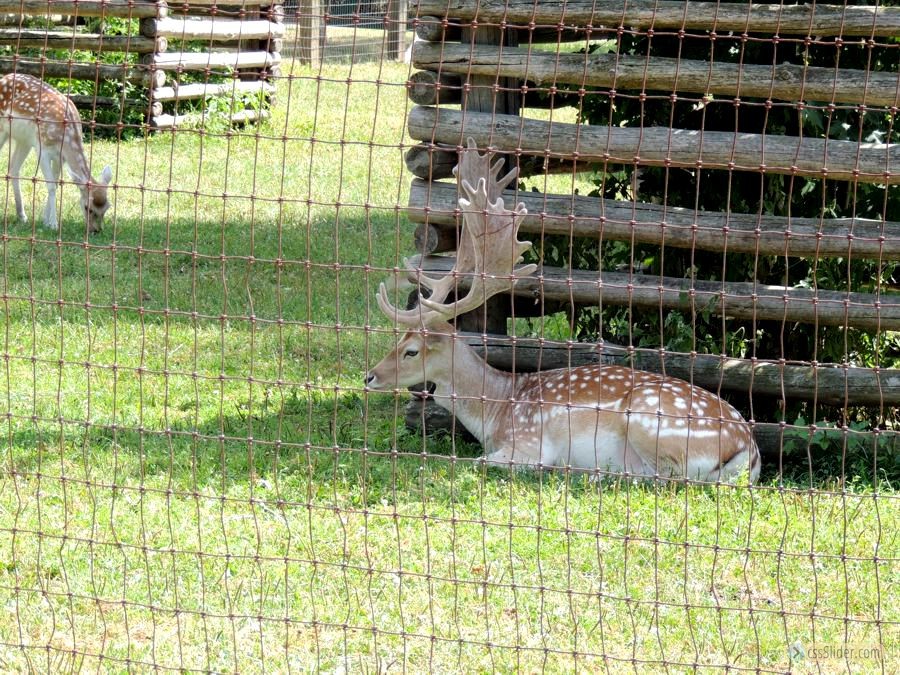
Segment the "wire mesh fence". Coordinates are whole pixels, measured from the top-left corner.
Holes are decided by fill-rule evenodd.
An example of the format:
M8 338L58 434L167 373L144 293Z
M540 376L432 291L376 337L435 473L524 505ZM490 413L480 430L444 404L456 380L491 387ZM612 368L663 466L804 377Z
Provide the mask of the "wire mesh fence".
M405 29L406 3L387 0L376 2L336 1L323 2L319 5L297 1L285 4L285 20L287 31L283 56L299 59L309 58L311 43L315 41L316 58L326 63L359 63L395 59L405 53L408 62L407 43L412 40L412 34ZM312 19L315 26L315 37L296 28L307 19Z
M108 0L102 3L16 2L0 26L0 106L5 206L0 252L0 405L4 453L0 502L0 663L5 671L75 669L275 672L601 670L610 671L894 672L899 661L897 600L900 359L898 113L900 8L888 5L417 1L405 3L165 4Z

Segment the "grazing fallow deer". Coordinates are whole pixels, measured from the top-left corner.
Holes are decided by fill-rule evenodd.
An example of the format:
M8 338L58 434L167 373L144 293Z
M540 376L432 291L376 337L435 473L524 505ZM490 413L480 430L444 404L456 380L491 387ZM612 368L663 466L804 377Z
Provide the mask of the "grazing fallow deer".
M391 304L384 284L379 288L378 305L394 321L410 329L391 352L365 375L369 390L392 391L426 381L435 384L434 401L451 412L484 445L487 463L511 466L558 467L616 473L645 478L678 478L712 482L733 479L746 470L752 483L759 477L760 456L749 425L736 409L716 395L679 379L614 365L592 365L525 374L500 372L487 364L458 335L447 321L482 304L491 296L511 288L517 277L535 270L534 264L515 268L530 243L517 241L518 227L525 210L521 203L513 211L505 210L501 191L516 178L515 170L497 180L502 161L490 166L490 155L478 155L471 140L456 170L466 197L459 200L464 220L455 270L438 281L422 275L421 283L432 291L429 298L419 296L419 307L402 311ZM469 293L454 302L444 302L461 277L472 278Z
M61 174L63 163L67 166L72 179L80 189L83 215L89 232L97 232L101 229L103 218L110 205L107 192L113 174L109 165L104 168L98 181L93 178L85 156L82 140L82 126L79 114L71 100L49 85L29 75L13 73L0 78L0 149L10 140L9 168L18 220L26 221L19 183L20 170L30 151L34 149L47 186L48 195L42 218L44 225L54 230L58 228L56 190Z

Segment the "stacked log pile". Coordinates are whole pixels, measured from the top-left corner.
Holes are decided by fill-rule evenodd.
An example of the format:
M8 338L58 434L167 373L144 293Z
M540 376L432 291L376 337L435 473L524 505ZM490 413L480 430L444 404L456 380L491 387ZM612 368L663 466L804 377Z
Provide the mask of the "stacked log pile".
M459 221L456 183L447 180L467 137L504 155L519 166L521 176L594 170L613 165L723 170L735 174L764 172L885 185L900 184L900 144L654 127L602 127L523 117L521 109L566 105L566 92L601 89L638 96L650 91L741 100L741 96L800 103L806 99L888 113L900 107L900 82L896 73L784 65L730 64L559 49L566 42L615 37L617 31L654 31L780 35L812 40L823 34L871 42L900 34L900 8L822 5L779 5L630 0L623 2L496 0L414 0L410 8L419 41L413 48L409 96L415 104L408 116L409 135L418 143L407 152L407 167L414 175L407 214L416 225L417 267L426 272L450 269ZM900 260L900 223L883 220L780 217L765 214L715 213L624 200L510 191L506 202L524 201L529 211L520 231L536 240L547 234L766 256ZM599 305L706 312L727 319L766 319L858 328L872 332L900 330L900 295L843 291L643 275L632 272L543 268L533 279L520 279L513 294L534 306ZM856 368L843 364L811 364L639 351L630 347L605 356L634 366L679 376L714 391L740 391L835 404L890 406L900 404L900 374L892 370ZM544 349L516 351L516 368L526 370L546 365ZM485 355L496 365L512 363L510 341L494 340ZM593 348L578 357L568 345L564 364L599 358ZM492 322L489 332L504 333L505 320ZM407 418L414 423L421 410L414 405ZM760 432L770 442L779 436L770 429Z

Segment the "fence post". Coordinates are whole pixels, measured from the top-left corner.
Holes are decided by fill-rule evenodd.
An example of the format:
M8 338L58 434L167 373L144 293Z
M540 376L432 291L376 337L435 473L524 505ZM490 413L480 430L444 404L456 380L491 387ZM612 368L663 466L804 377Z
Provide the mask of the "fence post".
M315 67L319 65L321 60L321 47L320 36L322 24L321 0L299 0L298 4L297 25L297 43L299 54L299 61L303 64Z
M387 21L386 31L387 35L386 56L387 60L400 60L405 50L405 35L407 24L408 4L408 0L389 0L387 8L386 23Z

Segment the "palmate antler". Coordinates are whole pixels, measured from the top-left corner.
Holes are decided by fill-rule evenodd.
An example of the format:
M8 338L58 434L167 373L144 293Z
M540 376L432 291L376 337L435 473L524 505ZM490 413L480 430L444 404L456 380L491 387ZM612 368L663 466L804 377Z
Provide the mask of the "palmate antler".
M466 197L458 199L463 216L455 267L438 280L420 273L419 278L422 285L432 291L428 299L419 294L418 306L409 310L400 310L390 303L386 286L381 283L376 301L383 312L399 324L410 326L427 326L437 321L445 321L478 308L494 295L511 289L519 276L528 276L538 268L533 264L515 266L522 261L522 254L532 247L532 242L517 241L518 230L527 209L520 202L512 212L504 207L502 191L515 180L519 170L514 168L501 178L497 177L504 164L502 158L491 164L492 153L479 154L474 139L468 140L468 152L463 152L455 171ZM450 303L445 302L450 293L458 287L460 278L471 278L471 287L464 297ZM408 269L416 270L405 260Z

